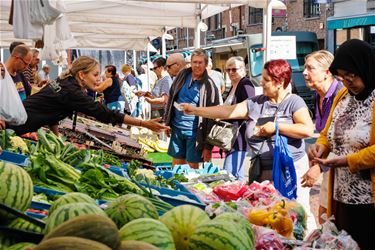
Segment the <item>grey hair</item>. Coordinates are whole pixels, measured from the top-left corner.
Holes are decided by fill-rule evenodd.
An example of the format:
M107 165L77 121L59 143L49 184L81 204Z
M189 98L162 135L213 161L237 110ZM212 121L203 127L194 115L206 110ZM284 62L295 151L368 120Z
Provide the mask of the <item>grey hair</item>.
M334 57L332 53L326 50L318 50L320 51L315 51L305 56L305 61L309 58L311 57L316 60L320 68L324 70L328 70L333 61Z
M191 58L191 62L192 61L193 56L203 56L204 58L204 62L205 60L206 65L208 65L208 56L205 50L200 48L196 49L192 52Z
M245 77L246 75L246 68L245 63L243 57L239 56L233 56L235 57L230 57L226 62L225 67L227 68L231 65L235 65L239 68L238 72L241 77Z

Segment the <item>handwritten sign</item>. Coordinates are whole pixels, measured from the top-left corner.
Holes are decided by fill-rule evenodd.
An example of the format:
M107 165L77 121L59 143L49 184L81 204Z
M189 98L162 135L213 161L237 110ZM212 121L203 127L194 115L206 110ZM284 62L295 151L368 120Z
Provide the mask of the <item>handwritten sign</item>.
M296 59L296 37L294 36L271 36L271 39L269 48L270 54L270 58L271 60L276 59Z

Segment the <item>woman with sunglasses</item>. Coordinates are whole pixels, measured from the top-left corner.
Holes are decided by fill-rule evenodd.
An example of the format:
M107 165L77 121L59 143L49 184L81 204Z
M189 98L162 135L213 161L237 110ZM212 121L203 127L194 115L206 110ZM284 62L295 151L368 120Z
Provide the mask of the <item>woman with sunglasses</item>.
M315 218L310 210L309 199L309 188L302 188L300 185L300 176L308 170L308 159L305 150L304 138L310 137L313 133L314 127L306 104L300 96L294 94L290 94L289 85L291 80L292 72L291 68L287 61L279 59L270 61L265 64L263 69L261 83L263 90L263 94L249 98L243 101L233 105L229 105L208 107L197 107L187 104L180 104L185 113L189 115L196 115L213 119L235 119L247 120L247 125L246 138L250 148L249 153L251 157L255 156L256 152L259 152L261 159L261 172L260 181L267 180L272 180L273 153L275 142L275 118L277 118L279 123L279 133L287 138L288 148L292 155L297 175L297 201L304 206L307 214L307 228L308 232L316 228ZM233 71L231 65L227 70Z
M225 67L226 67L226 71L231 83L231 87L228 95L225 100L223 105L233 105L244 101L250 98L255 96L255 91L254 86L251 82L246 76L246 72L245 65L244 61L242 57L236 56L238 57L232 57L227 60ZM239 132L237 138L234 143L231 150L226 155L224 163L224 168L230 173L241 181L245 181L244 170L244 161L247 154L250 148L246 140L246 119L241 119L237 120L230 120L236 127L240 127Z
M156 118L164 116L164 112L165 106L168 102L169 90L172 83L172 79L168 73L165 68L166 64L166 59L162 57L154 59L153 64L154 65L153 70L158 78L151 92L137 92L136 95L139 96L144 96L146 101L151 104L151 118Z
M354 39L343 43L336 52L335 57L329 69L336 79L342 82L345 87L337 95L333 103L326 125L315 144L311 145L308 151L311 167L305 178L307 183L314 184L310 181L309 172L318 170L329 171L327 217L334 215L334 221L338 229L347 231L358 244L361 249L373 249L373 242L375 235L375 140L375 48L366 42ZM327 159L329 153L335 155Z

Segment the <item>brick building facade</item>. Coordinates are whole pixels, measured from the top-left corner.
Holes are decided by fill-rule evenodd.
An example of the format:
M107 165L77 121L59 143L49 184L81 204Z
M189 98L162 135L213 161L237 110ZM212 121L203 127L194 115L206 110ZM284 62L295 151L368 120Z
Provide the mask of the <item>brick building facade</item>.
M331 5L316 3L316 0L283 0L287 7L287 11L280 11L274 10L273 15L273 20L272 31L311 31L316 33L320 44L320 48L325 48L326 26L326 20L330 13L328 10ZM243 5L239 7L230 9L204 20L208 27L208 31L201 34L201 44L204 45L208 44L213 40L234 36L240 34L246 34L261 33L263 29L263 10L253 8L247 5ZM194 29L176 28L169 32L176 39L168 42L168 49L181 49L194 46Z

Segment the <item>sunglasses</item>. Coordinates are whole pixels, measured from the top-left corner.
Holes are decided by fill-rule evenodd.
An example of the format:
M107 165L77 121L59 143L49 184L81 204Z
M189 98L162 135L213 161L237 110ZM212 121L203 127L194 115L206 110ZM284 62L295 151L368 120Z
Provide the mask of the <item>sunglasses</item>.
M240 69L238 68L227 68L226 71L228 73L232 72L231 71L235 73L236 72L238 72L236 71Z
M174 64L175 66L176 62L168 65L166 65L167 70L168 69L170 69Z

